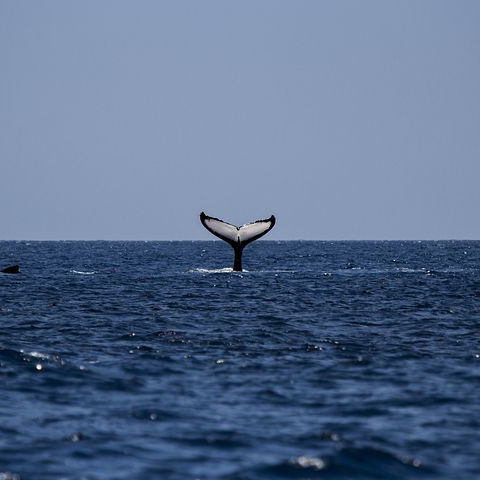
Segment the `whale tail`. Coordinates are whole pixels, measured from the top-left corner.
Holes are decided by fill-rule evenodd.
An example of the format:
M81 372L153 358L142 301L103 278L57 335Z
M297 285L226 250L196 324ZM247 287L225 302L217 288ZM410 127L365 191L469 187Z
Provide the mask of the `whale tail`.
M203 225L209 232L228 243L234 249L235 257L233 271L242 271L242 254L245 246L263 236L267 233L274 227L276 220L274 215L267 219L255 221L238 227L217 218L208 216L203 211L200 215L200 220Z

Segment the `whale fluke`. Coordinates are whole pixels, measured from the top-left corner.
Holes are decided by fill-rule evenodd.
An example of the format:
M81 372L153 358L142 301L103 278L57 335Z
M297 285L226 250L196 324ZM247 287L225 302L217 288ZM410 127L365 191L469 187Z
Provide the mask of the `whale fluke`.
M245 246L263 236L267 233L274 227L276 220L274 215L267 219L255 221L238 227L217 218L208 216L203 211L200 215L200 221L206 229L214 235L228 243L234 249L235 255L233 271L242 271L242 253Z
M3 273L14 274L20 274L19 265L13 265L4 268L0 271Z

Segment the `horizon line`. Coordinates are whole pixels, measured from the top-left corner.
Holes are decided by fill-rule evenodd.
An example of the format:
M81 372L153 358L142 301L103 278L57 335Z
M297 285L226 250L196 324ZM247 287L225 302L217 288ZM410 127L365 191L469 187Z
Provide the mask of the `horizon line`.
M298 239L261 239L256 242L331 242L439 242L443 241L447 242L452 241L480 241L480 238L391 238L343 239L339 238L335 239L310 239L300 238ZM221 240L213 239L100 239L83 239L0 239L0 242L142 242L146 243L151 242L216 242L221 243Z

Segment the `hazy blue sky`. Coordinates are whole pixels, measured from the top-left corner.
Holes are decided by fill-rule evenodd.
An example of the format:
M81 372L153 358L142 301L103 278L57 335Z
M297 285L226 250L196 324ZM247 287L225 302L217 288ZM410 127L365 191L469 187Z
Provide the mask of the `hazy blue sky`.
M475 0L329 1L128 1L0 0L0 239L214 239L197 220L201 211L238 224L276 214L278 223L267 239L403 239L480 238L480 2Z

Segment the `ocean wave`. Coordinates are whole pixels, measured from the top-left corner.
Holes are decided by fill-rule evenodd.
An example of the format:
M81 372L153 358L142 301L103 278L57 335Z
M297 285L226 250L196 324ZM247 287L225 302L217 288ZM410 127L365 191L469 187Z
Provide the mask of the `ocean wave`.
M435 471L431 468L425 466L419 459L395 454L383 450L370 447L357 447L345 446L332 453L326 455L310 454L303 454L270 465L253 468L249 471L239 472L230 478L240 480L253 478L298 479L343 479L382 480L386 479L393 480L399 480L417 478L433 478Z

